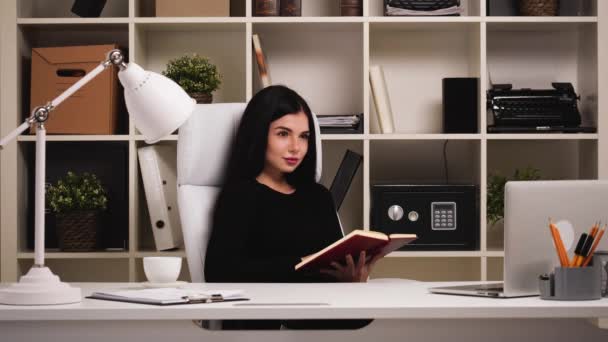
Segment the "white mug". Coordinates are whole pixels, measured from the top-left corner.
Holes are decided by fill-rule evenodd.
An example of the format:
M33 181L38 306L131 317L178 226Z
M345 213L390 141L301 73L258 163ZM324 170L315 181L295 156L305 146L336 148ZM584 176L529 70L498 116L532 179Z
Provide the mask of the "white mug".
M182 261L182 257L143 257L143 264L145 275L149 282L154 283L164 283L175 282L178 278L181 269Z

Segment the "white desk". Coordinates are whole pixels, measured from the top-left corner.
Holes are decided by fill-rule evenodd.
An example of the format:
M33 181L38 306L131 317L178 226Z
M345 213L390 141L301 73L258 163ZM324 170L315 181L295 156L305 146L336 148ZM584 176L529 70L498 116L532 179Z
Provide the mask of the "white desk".
M245 302L235 302L171 306L165 307L86 299L82 303L58 306L17 307L0 305L0 341L26 341L40 339L47 341L85 340L89 342L119 340L140 341L166 341L178 338L182 341L201 341L205 338L226 341L242 338L271 341L284 340L294 341L331 340L338 338L349 338L349 342L374 340L391 341L465 341L490 339L494 341L608 341L608 329L601 329L592 323L608 318L608 297L595 301L563 302L541 300L536 297L509 299L497 299L429 294L426 289L431 286L443 285L447 283L396 283L298 284L194 284L189 286L211 289L243 289L252 300ZM194 325L191 320L208 319L313 319L375 318L374 322L361 330L347 331L206 331ZM137 288L137 284L115 283L83 283L74 285L81 287L85 296L102 289Z

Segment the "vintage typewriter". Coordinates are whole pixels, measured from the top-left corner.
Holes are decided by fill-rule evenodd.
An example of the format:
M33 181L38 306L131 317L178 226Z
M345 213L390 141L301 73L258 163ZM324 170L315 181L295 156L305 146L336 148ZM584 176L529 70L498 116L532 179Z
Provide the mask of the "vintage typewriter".
M595 127L581 127L581 118L578 108L577 103L580 98L575 92L571 83L552 83L553 89L512 89L512 85L508 84L493 85L491 90L487 91L487 104L493 115L494 125L488 126L488 133L510 132L548 131L563 132L595 132Z
M434 12L429 14L444 16L455 16L460 15L460 11L455 9L460 9L460 0L384 0L384 15L387 16L412 15L424 15L424 12Z

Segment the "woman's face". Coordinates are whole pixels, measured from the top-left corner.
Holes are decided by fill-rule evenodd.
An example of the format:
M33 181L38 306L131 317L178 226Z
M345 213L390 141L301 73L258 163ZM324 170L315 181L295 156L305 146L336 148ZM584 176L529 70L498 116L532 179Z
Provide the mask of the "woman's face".
M264 171L271 174L282 174L294 172L305 157L308 150L308 141L310 136L308 119L305 113L301 111L300 112L285 115L271 123L268 134L268 142L266 151Z

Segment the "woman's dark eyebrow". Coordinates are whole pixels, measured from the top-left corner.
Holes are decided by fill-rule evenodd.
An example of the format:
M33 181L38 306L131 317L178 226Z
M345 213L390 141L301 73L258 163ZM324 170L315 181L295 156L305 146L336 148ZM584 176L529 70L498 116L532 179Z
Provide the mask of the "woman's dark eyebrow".
M282 129L286 130L290 132L293 132L292 129L282 126L279 126L274 128L275 130L278 129ZM304 131L301 133L309 133L309 131Z

